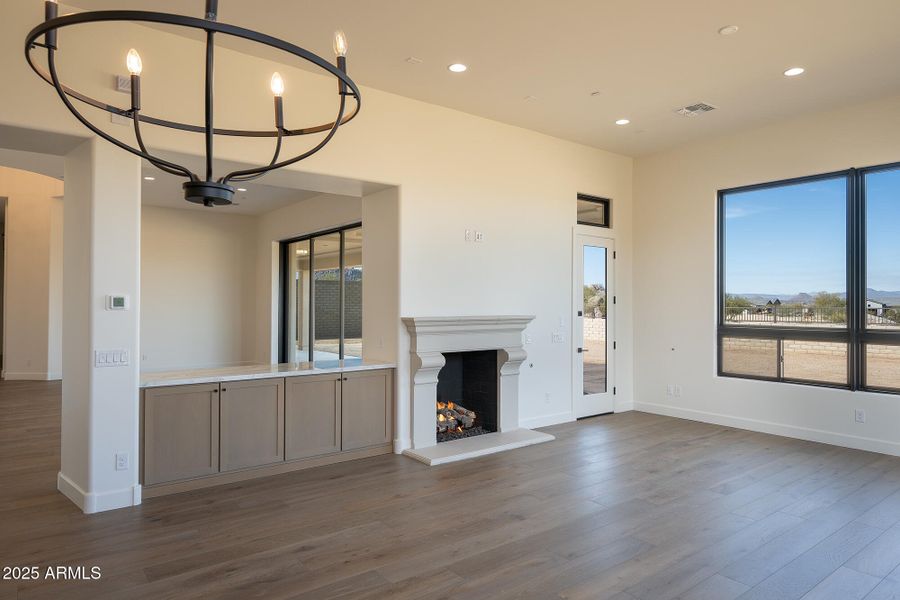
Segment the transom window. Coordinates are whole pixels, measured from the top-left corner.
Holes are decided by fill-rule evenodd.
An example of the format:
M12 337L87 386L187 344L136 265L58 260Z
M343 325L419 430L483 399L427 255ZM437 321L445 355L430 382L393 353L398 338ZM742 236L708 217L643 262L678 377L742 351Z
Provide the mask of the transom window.
M719 196L719 283L718 370L720 375L883 391L900 392L900 235L900 165L887 165L720 191Z
M581 225L588 225L607 228L610 228L610 201L609 199L583 194L577 194L577 223Z

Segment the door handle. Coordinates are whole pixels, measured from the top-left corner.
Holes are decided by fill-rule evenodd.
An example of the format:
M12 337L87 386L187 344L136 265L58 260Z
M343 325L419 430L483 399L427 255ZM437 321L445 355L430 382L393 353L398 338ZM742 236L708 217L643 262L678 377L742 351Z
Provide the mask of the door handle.
M577 352L580 353L584 353L588 352L588 350L580 347L578 349L577 347Z

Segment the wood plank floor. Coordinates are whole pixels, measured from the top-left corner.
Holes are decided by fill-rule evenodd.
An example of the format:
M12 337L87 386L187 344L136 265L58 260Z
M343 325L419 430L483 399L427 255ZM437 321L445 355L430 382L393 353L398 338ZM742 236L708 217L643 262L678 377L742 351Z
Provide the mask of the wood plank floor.
M555 442L432 469L401 456L380 457L146 501L142 506L85 517L54 489L59 449L59 384L0 383L0 566L100 566L100 581L0 582L0 599L286 598L311 599L449 598L480 599L537 598L644 600L819 599L900 599L900 459L874 454L641 413L602 417L547 429L559 438Z

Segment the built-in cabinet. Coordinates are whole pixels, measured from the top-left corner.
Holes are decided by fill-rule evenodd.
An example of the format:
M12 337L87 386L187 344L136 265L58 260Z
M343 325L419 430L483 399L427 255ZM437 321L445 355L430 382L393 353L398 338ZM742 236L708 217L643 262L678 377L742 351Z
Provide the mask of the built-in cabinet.
M285 412L284 379L278 378L222 383L220 390L220 470L227 471L260 466L284 461L284 416Z
M344 375L342 382L341 445L343 450L351 450L390 442L392 431L392 380L389 371L369 371L348 373Z
M323 375L286 378L285 417L285 451L288 460L299 459L333 453L341 451L342 397L342 376Z
M148 485L215 474L219 472L219 426L220 422L219 383L146 389L143 398L143 454L143 483Z
M150 496L155 487L172 491L293 470L391 451L393 391L393 370L383 369L336 373L147 388L142 395L142 482Z

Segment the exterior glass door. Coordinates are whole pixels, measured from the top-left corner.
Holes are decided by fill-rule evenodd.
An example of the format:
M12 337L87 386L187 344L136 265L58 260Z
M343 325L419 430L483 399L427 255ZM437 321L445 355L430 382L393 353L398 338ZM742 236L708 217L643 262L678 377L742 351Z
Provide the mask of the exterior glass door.
M575 302L574 363L575 413L578 418L611 412L614 408L612 389L612 321L614 307L611 289L612 277L612 240L588 235L578 235L575 244Z

